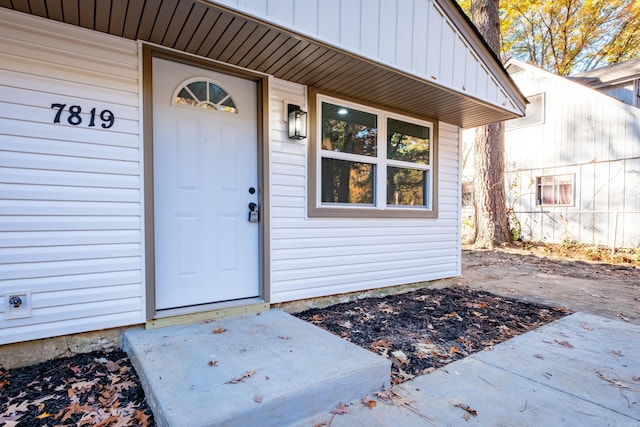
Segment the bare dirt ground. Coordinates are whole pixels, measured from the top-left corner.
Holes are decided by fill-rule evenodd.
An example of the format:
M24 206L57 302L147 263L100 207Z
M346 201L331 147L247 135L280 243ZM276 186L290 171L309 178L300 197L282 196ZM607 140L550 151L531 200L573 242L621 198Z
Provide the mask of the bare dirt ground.
M462 255L462 277L456 282L472 289L488 291L494 294L547 305L564 306L574 311L580 311L640 324L640 269L628 263L622 265L547 256L536 251L514 248L495 250L478 250L464 249Z

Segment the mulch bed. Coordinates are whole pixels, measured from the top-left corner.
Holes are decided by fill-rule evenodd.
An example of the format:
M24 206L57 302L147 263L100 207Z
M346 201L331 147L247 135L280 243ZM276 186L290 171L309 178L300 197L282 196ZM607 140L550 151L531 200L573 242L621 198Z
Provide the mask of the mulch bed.
M392 383L396 384L404 382L416 376L428 373L435 369L570 314L569 309L549 307L476 291L463 287L456 286L442 289L424 289L404 294L377 298L369 298L318 309L313 309L297 314L299 318L313 323L368 350L380 354L392 360Z
M33 366L9 370L0 370L0 425L8 427L17 426L155 426L152 413L146 402L142 388L126 354L120 350L108 353L98 352L89 353L49 361Z
M455 286L442 289L424 289L400 295L363 299L322 309L313 309L296 315L300 318L309 321L364 348L390 358L393 362L392 383L398 384L508 339L569 314L567 309L546 307ZM107 353L97 352L48 361L34 366L9 370L0 369L0 426L155 426L154 419L145 399L143 390L126 354L121 351Z

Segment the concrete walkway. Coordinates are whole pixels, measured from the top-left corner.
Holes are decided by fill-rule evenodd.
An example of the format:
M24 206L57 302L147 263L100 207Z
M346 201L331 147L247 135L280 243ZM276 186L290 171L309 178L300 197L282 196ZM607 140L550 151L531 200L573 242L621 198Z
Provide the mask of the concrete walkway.
M377 405L371 409L360 400L355 400L346 405L349 413L339 414L324 413L294 424L295 427L320 425L343 426L472 426L640 426L640 326L621 321L583 313L577 313L565 318L448 365L430 374L421 376L398 387L395 404L374 399Z
M387 359L360 348L321 329L278 310L271 310L260 315L249 315L152 330L131 330L125 334L125 348L130 355L160 426L345 426L543 426L640 426L640 325L584 313L577 313L446 366L394 388L389 387L390 365Z

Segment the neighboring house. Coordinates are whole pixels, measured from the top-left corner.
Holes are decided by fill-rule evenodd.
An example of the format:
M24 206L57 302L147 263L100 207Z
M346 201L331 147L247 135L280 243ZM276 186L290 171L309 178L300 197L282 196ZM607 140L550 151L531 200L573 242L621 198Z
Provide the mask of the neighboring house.
M505 176L508 206L513 209L512 220L524 239L557 243L572 242L619 247L640 247L640 109L636 108L640 74L640 61L636 60L580 74L575 78L561 77L520 61L511 60L505 66L520 89L529 99L525 117L507 121L505 125ZM468 184L463 183L464 193L463 221L469 222L472 214ZM467 158L463 181L470 181L472 174L472 159ZM470 150L473 136L473 131L464 131L465 149ZM614 95L631 105L612 98Z
M449 0L387 0L367 2L311 0L240 1L160 0L131 2L92 0L68 2L0 1L0 282L0 344L152 322L171 317L232 307L269 304L458 276L460 272L460 129L522 116L526 100L455 3Z
M569 77L570 79L597 90L630 105L640 108L640 58L629 60L622 63L612 65L573 75Z

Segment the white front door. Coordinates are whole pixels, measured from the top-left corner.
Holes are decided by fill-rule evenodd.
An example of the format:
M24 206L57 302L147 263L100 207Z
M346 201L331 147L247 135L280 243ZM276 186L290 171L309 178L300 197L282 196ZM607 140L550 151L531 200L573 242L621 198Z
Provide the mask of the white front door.
M249 203L258 203L257 82L192 66L153 58L153 146L156 309L160 310L254 297L259 296L259 271L258 222L249 222Z

